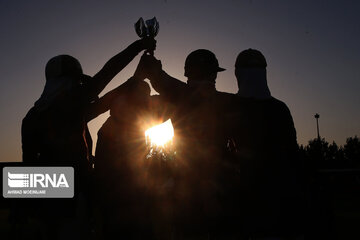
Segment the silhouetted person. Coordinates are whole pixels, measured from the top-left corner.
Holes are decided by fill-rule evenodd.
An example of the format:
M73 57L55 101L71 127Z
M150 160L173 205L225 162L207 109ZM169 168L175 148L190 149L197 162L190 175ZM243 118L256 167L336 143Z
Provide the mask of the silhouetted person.
M149 120L150 88L148 84L142 80L141 75L138 68L133 77L129 79L126 91L119 95L112 101L110 109L110 116L99 130L96 151L96 159L95 170L98 182L101 206L103 211L104 223L104 235L106 239L112 239L114 235L126 239L152 239L152 220L150 214L152 210L152 200L146 185L148 180L146 175L147 173L145 162L146 151L145 138L146 122Z
M185 237L205 237L212 231L215 223L215 218L219 209L217 202L217 170L221 161L223 148L225 144L222 128L222 109L223 103L229 96L216 90L215 85L218 72L225 71L219 65L215 55L210 50L200 49L189 54L185 62L185 75L188 79L186 83L171 77L161 67L161 63L152 56L145 56L140 63L147 69L149 78L154 89L158 92L165 103L168 102L176 107L171 117L175 131L178 171L180 176L176 184L176 202L174 207L175 211L175 232Z
M92 77L83 74L82 68L78 60L68 55L59 55L49 60L45 68L46 82L44 90L39 99L27 114L22 123L22 137L23 163L46 166L57 165L73 166L75 170L75 196L85 191L89 184L89 171L92 167L90 162L91 152L91 140L86 123L109 108L107 104L112 97L108 95L105 100L97 101L98 95L110 81L117 74L139 53L144 49L153 50L155 46L155 39L142 39L135 42L107 62L101 70ZM67 205L65 200L55 206L53 202L47 201L38 206L41 210L37 211L47 223L58 229L62 226L55 226L63 221L58 217L73 217L75 213L75 204Z
M232 181L223 183L229 194L225 200L232 211L233 215L229 222L236 218L241 220L242 230L253 237L287 237L298 234L302 229L301 213L303 205L303 196L299 186L300 182L298 173L300 165L297 156L297 147L296 132L290 111L286 105L272 96L267 85L266 71L267 63L264 56L258 50L248 49L238 55L235 65L235 72L239 89L230 106L229 114L226 123L233 158L229 158L233 171L229 168L228 175Z

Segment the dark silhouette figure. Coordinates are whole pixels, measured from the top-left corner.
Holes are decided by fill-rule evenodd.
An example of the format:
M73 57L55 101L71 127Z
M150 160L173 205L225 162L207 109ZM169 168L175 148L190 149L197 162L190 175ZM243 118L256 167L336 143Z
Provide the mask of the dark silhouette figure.
M177 153L176 157L178 176L176 185L176 195L174 205L174 224L177 236L188 237L206 237L213 232L220 207L217 200L218 189L217 180L218 170L226 144L223 136L222 121L222 113L226 100L230 98L230 94L218 92L215 87L217 73L226 70L220 67L215 55L210 50L200 49L189 54L185 62L185 75L188 79L187 83L173 78L163 71L160 62L152 56L145 56L140 63L144 68L155 90L159 93L164 103L170 103L176 108L170 115L175 128L176 146Z
M223 204L230 208L225 211L229 212L227 222L232 232L237 227L231 223L242 225L242 232L254 238L259 237L287 237L300 234L303 230L301 213L303 209L303 194L301 190L301 180L299 176L301 165L297 157L297 147L296 132L290 111L286 105L272 96L267 85L266 72L267 63L264 56L257 50L249 49L240 53L236 59L235 72L239 89L229 107L227 118L225 122L229 139L229 149L230 153L227 159L231 167L227 169L225 179L222 186L226 191Z
M110 109L110 116L103 125L99 131L96 152L96 162L95 166L96 178L100 197L99 201L103 212L103 225L104 235L106 239L113 239L114 236L120 236L126 239L152 239L152 219L151 214L153 203L150 192L148 188L147 168L145 160L146 153L145 138L146 123L150 118L149 108L150 104L150 88L148 84L144 82L137 70L133 77L129 79L126 91L118 96L112 101Z
M73 57L66 55L57 56L49 60L45 68L46 82L44 90L39 99L27 114L22 123L22 137L23 163L46 166L57 165L73 166L75 170L75 197L79 197L72 201L69 206L69 201L63 200L58 203L48 201L41 203L37 200L38 205L34 212L43 219L55 235L49 237L54 239L58 236L54 232L61 227L63 221L60 217L75 217L76 201L81 199L80 195L86 196L87 188L91 185L89 175L92 167L91 156L91 139L87 126L87 122L109 109L109 103L116 94L110 94L99 100L98 95L116 74L120 72L134 57L144 49L153 50L155 46L155 40L146 38L136 41L124 50L109 60L99 72L92 77L85 75L78 60Z

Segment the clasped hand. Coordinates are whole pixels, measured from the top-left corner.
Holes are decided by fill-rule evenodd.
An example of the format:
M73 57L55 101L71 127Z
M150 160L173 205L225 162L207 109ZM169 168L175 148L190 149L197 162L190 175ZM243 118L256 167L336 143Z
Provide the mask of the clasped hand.
M158 77L162 71L162 66L161 61L157 59L152 55L143 54L141 58L134 74L134 78L138 79L139 80L143 80L147 78L151 80Z

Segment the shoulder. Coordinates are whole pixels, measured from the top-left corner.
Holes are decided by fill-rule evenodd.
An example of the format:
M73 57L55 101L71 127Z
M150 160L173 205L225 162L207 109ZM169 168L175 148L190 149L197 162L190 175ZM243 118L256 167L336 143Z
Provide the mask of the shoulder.
M37 110L33 107L32 107L25 116L22 121L21 130L22 140L24 144L24 140L33 138L34 134L36 135L36 133L38 129L41 124L39 120L40 118Z
M225 92L216 91L215 96L216 100L220 102L225 104L229 104L233 102L234 102L234 94L229 93Z
M273 97L270 100L270 102L273 108L279 112L283 112L282 113L291 115L290 110L286 104L282 101Z
M33 122L38 118L38 113L34 107L32 107L27 113L23 119L22 122L23 127L24 125L28 125Z
M27 113L23 119L22 122L22 131L30 131L35 129L39 129L43 128L55 119L61 120L60 119L60 114L53 114L58 112L54 109L39 110L35 107L32 107Z

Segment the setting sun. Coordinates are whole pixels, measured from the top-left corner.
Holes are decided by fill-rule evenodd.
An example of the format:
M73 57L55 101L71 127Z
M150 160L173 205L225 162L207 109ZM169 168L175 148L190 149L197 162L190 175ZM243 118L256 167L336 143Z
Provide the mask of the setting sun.
M146 137L147 144L154 145L161 147L163 147L174 138L174 129L170 118L166 121L158 125L154 126L150 128L145 131L145 139Z

